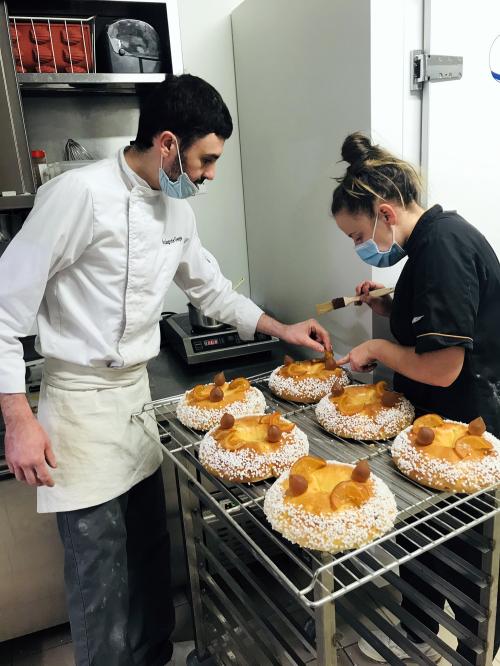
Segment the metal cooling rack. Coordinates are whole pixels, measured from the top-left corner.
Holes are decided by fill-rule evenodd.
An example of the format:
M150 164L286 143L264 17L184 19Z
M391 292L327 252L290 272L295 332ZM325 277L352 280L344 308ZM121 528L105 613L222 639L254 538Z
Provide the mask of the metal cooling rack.
M175 411L181 395L148 403L133 417L156 442L158 430L162 447L194 492L203 499L206 515L223 519L249 546L254 557L311 612L424 553L457 536L479 548L491 548L492 543L472 528L497 514L500 510L497 485L470 495L451 494L426 488L405 477L393 464L390 453L391 441L349 440L329 434L316 422L313 405L299 405L276 397L269 389L268 373L250 378L251 383L264 393L269 411L277 410L300 427L308 436L311 454L348 463L354 463L363 458L369 460L372 471L386 482L395 496L398 512L394 529L368 545L352 551L332 555L294 546L271 528L263 512L263 498L275 479L252 484L233 484L221 481L205 470L199 461L197 453L203 434L185 426L176 418ZM470 565L448 550L447 557L455 557L455 566L470 570ZM487 577L478 570L472 573L486 585ZM248 523L256 529L248 530Z

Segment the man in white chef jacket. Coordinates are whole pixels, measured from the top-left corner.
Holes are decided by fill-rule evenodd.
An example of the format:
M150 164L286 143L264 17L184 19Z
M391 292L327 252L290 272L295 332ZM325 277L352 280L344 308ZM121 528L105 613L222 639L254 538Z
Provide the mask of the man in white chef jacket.
M234 292L213 258L200 244L192 209L183 199L196 193L200 184L215 177L215 164L233 130L229 111L217 91L199 77L169 75L144 104L134 145L116 156L64 174L43 186L37 194L33 210L0 261L0 403L6 425L6 459L17 479L38 486L38 512L55 512L65 552L65 575L68 605L77 666L163 666L172 656L170 636L174 620L169 584L169 549L161 471L162 451L129 416L150 399L146 362L159 353L159 321L166 290L174 281L206 315L236 326L242 339L252 338L256 330L321 351L330 347L328 333L313 320L288 326L271 319L249 299ZM36 317L39 332L38 349L46 359L37 420L33 417L25 396L25 369L19 337L29 334Z

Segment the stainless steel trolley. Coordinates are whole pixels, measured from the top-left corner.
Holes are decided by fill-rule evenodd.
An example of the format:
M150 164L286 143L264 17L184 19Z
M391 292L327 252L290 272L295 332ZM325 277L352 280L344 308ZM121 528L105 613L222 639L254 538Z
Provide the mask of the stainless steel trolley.
M203 435L182 425L174 415L179 396L150 403L135 417L155 439L159 430L165 453L176 466L190 578L198 663L211 656L217 664L251 666L315 664L325 666L347 663L335 625L338 616L376 649L391 665L408 666L374 636L374 627L382 630L418 664L433 664L387 617L386 609L411 628L453 665L470 664L456 650L402 609L390 590L404 593L456 637L466 642L475 654L475 666L491 666L499 564L499 505L496 487L471 495L459 495L428 490L405 477L391 464L390 441L379 442L344 440L326 433L315 420L313 405L300 406L277 398L268 390L267 375L253 377L251 382L265 394L269 409L278 410L308 434L311 453L349 463L368 458L371 469L389 485L395 495L399 512L394 530L366 547L334 556L294 546L270 528L262 509L264 495L273 480L252 484L227 484L215 478L200 465L196 450ZM398 576L397 567L404 563L476 620L479 628L476 635ZM414 559L431 548L436 557L478 587L477 599L471 599L459 588ZM482 568L473 567L446 545L453 536L481 552ZM472 528L484 522L482 533Z

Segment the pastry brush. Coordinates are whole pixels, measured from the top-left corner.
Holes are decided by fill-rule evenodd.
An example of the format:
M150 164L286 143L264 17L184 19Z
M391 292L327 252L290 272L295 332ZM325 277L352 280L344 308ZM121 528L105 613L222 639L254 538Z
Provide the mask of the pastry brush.
M361 299L361 295L356 296L348 296L335 298L330 301L316 305L316 310L318 315L324 314L332 310L336 310L347 306L354 303L359 303ZM375 297L380 297L388 295L394 292L394 288L390 287L391 288L382 288L373 290L369 292L370 296Z

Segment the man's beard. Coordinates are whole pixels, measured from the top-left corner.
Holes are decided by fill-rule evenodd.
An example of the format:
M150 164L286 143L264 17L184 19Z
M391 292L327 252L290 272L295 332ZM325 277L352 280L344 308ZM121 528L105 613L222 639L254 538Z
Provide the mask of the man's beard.
M165 172L170 180L170 181L174 182L178 180L181 173L179 163L177 159L170 169L164 169Z
M177 159L172 166L168 171L165 168L165 172L170 180L170 181L174 182L178 180L181 174L180 164L179 163L179 159ZM196 181L192 181L198 186L204 183L205 178L201 178ZM183 165L185 164L185 156L181 151L180 155L180 159Z

